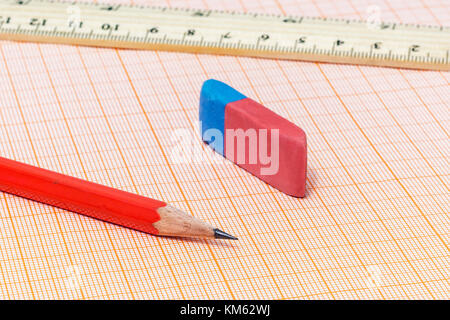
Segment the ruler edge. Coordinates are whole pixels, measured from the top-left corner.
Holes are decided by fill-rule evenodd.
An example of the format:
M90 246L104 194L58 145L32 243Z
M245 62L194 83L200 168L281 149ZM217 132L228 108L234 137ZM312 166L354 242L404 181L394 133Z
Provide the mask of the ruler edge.
M374 59L353 57L349 56L339 56L333 55L334 62L329 60L330 55L317 53L287 52L283 53L278 51L261 50L257 52L251 50L245 49L214 47L208 47L180 44L161 44L145 42L141 42L91 39L52 37L51 40L47 37L43 36L24 36L15 34L13 38L4 33L0 33L0 40L19 42L29 42L49 44L57 44L77 46L98 47L96 48L147 50L156 51L178 52L198 54L210 54L228 56L237 56L259 58L280 59L285 60L315 62L337 64L357 65L383 67L398 68L403 68L415 70L446 71L450 71L450 64L444 64L415 62L413 66L411 61Z

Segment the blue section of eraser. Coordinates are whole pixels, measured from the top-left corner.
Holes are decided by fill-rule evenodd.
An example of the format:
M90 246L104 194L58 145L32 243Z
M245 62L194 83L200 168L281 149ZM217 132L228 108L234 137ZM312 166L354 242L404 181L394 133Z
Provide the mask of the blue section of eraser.
M200 96L199 118L201 125L201 131L202 139L212 147L217 152L223 155L224 147L224 128L225 106L229 103L244 99L246 98L246 96L224 83L213 79L209 79L203 83ZM222 134L219 141L219 134Z

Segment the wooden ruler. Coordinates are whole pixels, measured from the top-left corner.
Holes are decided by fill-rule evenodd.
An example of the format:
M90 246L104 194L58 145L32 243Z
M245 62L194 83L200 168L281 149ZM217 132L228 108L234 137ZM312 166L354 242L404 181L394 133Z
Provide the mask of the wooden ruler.
M216 11L212 10L185 9L124 5L116 5L72 3L47 0L0 0L0 39L108 47L173 51L219 54L342 63L439 70L450 70L449 56L450 44L450 28L446 27L360 21L313 17L301 17Z

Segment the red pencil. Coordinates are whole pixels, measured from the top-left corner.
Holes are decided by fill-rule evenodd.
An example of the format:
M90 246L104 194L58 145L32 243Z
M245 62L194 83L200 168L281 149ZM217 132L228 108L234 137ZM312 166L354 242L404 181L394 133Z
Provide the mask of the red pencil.
M94 218L155 235L174 236L180 237L238 239L218 229L163 202L65 175L0 157L0 190L15 195L85 215Z

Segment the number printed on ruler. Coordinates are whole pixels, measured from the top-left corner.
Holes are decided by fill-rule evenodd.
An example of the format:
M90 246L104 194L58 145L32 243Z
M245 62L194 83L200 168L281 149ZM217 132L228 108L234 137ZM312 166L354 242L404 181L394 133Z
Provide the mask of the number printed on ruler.
M411 25L395 23L374 23L364 21L314 17L300 17L190 9L134 6L130 5L78 4L48 0L0 0L0 39L112 47L236 55L273 58L373 65L440 70L450 70L449 56L450 44L450 27Z

